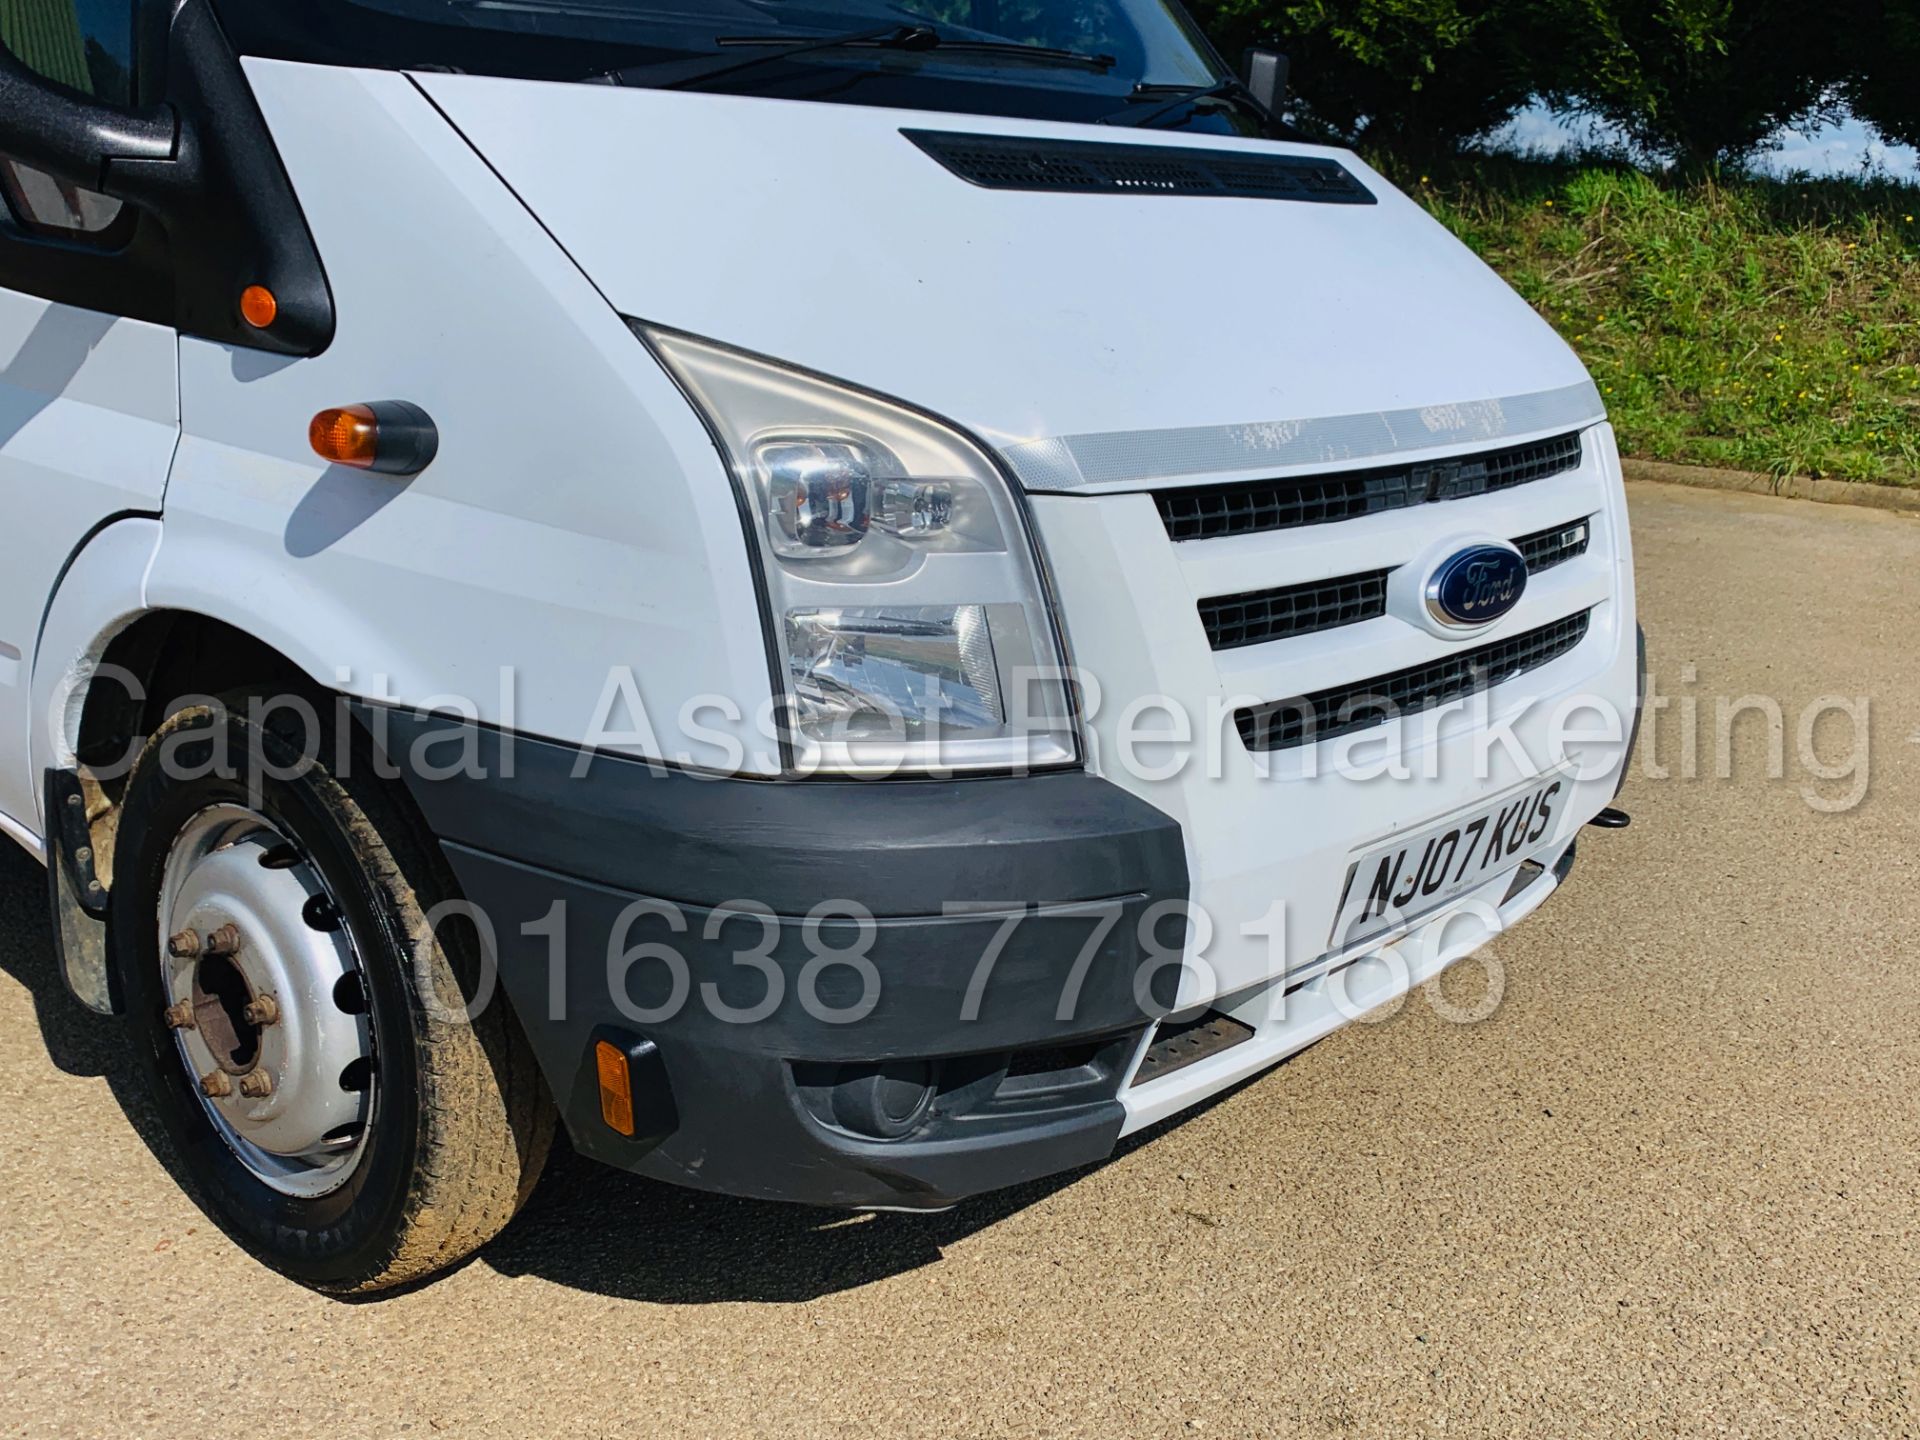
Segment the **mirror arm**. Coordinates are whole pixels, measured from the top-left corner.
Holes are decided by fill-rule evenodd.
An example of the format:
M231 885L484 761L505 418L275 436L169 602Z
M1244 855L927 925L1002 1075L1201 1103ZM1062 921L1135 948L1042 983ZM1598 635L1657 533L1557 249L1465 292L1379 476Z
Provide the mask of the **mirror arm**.
M170 106L134 110L103 103L58 85L28 69L0 43L0 112L7 115L8 152L13 158L86 188L117 196L122 188L114 185L113 168L120 162L173 162L181 139L179 120ZM119 198L141 198L127 193Z

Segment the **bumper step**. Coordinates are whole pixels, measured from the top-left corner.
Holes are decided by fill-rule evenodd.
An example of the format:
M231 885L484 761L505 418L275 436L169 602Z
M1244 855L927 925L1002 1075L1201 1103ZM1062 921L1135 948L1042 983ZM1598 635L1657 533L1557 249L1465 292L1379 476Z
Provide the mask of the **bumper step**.
M1175 1025L1163 1025L1148 1049L1134 1077L1132 1089L1169 1075L1252 1039L1255 1033L1253 1028L1221 1012L1212 1011L1194 1020Z

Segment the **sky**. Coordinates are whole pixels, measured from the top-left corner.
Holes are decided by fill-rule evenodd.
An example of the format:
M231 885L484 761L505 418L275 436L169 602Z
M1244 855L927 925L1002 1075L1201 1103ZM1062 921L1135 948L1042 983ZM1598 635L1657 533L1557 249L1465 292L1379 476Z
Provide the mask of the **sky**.
M1858 174L1864 165L1898 178L1920 180L1920 155L1911 147L1887 145L1864 123L1851 119L1840 125L1779 132L1777 148L1755 158L1754 169L1775 175L1802 172L1818 175ZM1523 112L1488 140L1489 148L1556 152L1591 140L1606 141L1607 128L1581 119L1560 116L1540 105Z

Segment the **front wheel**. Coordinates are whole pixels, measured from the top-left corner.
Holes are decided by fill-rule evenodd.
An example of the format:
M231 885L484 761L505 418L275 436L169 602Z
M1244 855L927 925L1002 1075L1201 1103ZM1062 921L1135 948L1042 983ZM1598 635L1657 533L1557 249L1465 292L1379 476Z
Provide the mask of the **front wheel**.
M333 1291L375 1290L417 1279L458 1262L499 1232L533 1187L551 1139L555 1115L523 1036L492 988L463 925L429 923L455 894L443 865L376 773L364 745L304 744L220 706L178 713L149 739L129 778L115 841L108 941L138 1051L188 1175L216 1222L270 1265L298 1281ZM345 756L337 776L310 755Z

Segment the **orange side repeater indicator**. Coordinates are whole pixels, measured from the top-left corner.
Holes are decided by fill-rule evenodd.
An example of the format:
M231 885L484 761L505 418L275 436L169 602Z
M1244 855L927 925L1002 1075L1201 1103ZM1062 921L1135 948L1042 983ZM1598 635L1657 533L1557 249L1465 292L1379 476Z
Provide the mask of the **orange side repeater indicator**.
M600 1106L604 1122L612 1129L623 1136L632 1137L636 1132L628 1058L619 1048L602 1039L595 1048Z
M333 463L360 468L372 468L378 456L379 424L371 406L356 404L322 410L312 419L309 435L311 446L320 457Z
M264 286L255 284L247 287L239 298L242 317L249 325L257 329L267 329L274 323L278 313L278 302L273 292Z

